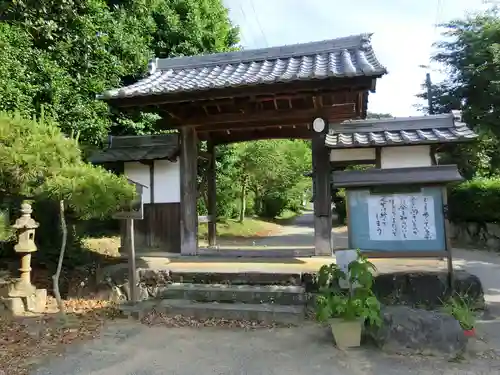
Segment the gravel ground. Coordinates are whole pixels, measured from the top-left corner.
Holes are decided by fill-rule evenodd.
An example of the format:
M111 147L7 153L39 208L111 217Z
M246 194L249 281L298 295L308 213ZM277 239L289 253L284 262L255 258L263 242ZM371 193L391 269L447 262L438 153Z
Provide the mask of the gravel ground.
M388 356L377 350L365 347L343 353L334 348L327 330L312 323L299 327L282 328L257 326L252 327L236 322L225 322L223 328L217 326L219 322L209 321L201 323L185 319L174 320L161 317L149 317L144 324L123 320L109 323L102 332L101 337L81 346L72 346L64 357L55 358L31 375L197 375L201 374L276 375L304 374L312 372L316 375L418 375L422 374L463 375L500 374L500 357L489 351L479 356L459 362L450 362L430 357L415 357ZM496 254L466 250L455 250L454 255L456 268L464 269L479 276L485 289L485 298L491 310L488 318L480 321L478 332L487 340L482 349L500 348L500 257ZM295 242L296 236L291 231L282 237L281 241ZM307 231L308 222L303 222L301 231ZM312 234L300 233L304 238ZM407 264L407 269L415 265Z
M188 375L211 374L284 375L314 373L318 375L395 375L440 374L445 375L488 374L500 374L500 360L493 358L465 360L461 363L444 361L434 358L391 356L385 355L374 349L366 348L342 352L333 347L328 330L310 322L302 327L259 329L248 331L236 328L170 328L156 325L150 326L130 321L118 321L106 327L100 338L73 350L36 371L31 375Z

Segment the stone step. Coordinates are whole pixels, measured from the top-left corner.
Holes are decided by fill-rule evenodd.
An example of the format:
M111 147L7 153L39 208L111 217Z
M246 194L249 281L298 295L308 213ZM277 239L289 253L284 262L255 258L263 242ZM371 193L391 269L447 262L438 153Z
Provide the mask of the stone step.
M207 303L184 300L179 300L169 299L156 301L150 300L140 302L134 305L127 304L123 304L119 307L122 313L126 316L141 319L149 312L153 311L166 314L172 316L180 315L197 319L209 319L213 318L230 320L262 322L266 324L274 323L296 325L300 324L305 319L305 308L302 306L289 306L270 304L219 303Z
M284 305L303 305L306 301L305 288L298 286L268 285L239 285L217 284L202 284L174 283L158 289L156 299L182 299L201 302L242 303L257 304L262 303Z
M314 248L296 249L255 249L257 250L249 249L222 249L200 248L198 253L202 256L229 258L283 258L310 257L314 256L315 254Z
M139 277L141 281L148 285L154 285L159 283L159 281L166 281L176 283L211 284L253 285L294 285L301 286L302 282L303 274L290 272L280 273L252 272L211 272L184 270L154 269L141 269L139 272Z

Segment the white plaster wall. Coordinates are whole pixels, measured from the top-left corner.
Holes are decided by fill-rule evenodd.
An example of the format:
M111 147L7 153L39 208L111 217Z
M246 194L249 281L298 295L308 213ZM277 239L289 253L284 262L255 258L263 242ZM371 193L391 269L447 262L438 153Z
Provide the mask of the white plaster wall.
M417 146L407 146L383 147L381 151L381 168L384 169L396 168L415 167L423 167L432 165L430 154L430 145L419 145Z
M180 202L180 164L178 159L176 162L171 162L167 160L156 160L154 168L154 178L155 188L154 186L155 203L173 203Z
M150 203L150 190L149 192L150 179L149 166L138 162L124 162L124 173L127 178L134 181L144 185L149 188L143 190L143 203Z
M367 160L375 160L376 156L375 148L357 148L355 149L337 149L331 150L330 157L330 161L346 161Z
M166 160L156 160L154 163L154 203L175 203L180 202L180 168L179 161L173 162ZM129 179L147 186L148 188L143 190L143 203L150 203L150 196L151 192L149 188L150 185L150 169L149 165L142 164L138 162L126 162L124 168L124 173Z

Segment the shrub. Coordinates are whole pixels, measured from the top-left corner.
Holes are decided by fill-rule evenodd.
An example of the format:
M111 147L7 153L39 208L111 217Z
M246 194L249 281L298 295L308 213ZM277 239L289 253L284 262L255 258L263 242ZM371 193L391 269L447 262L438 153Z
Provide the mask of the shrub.
M493 222L500 222L500 176L493 178L478 178L474 179L450 186L448 192L449 219L453 222L476 222L480 223Z
M337 222L342 225L346 224L347 216L346 198L344 189L336 189L338 190L334 190L334 192L332 195L332 200L335 204L335 211L337 215Z
M278 216L283 212L287 205L287 201L285 197L279 194L270 194L265 196L261 198L261 202L259 216L266 218L274 218Z
M0 207L10 209L11 219L19 217L17 210L22 200L29 199L33 201L34 217L41 224L37 232L37 241L43 253L50 258L52 252L56 255L60 247L60 214L58 202L62 200L66 208L68 231L68 249L81 247L75 232L77 219L106 218L126 204L134 197L134 189L125 178L117 176L100 168L83 162L80 149L75 139L65 137L54 122L42 119L38 120L27 119L15 114L0 112L0 189L2 193L0 197Z

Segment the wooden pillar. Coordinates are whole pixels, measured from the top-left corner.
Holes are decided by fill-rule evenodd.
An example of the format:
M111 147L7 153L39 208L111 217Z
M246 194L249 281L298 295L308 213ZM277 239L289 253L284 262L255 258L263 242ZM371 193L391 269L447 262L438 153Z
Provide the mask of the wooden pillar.
M321 132L313 132L312 139L312 162L313 166L314 192L314 237L315 255L329 256L332 255L332 224L331 201L331 178L329 149L325 145L325 139L328 128L327 124Z
M155 194L155 188L154 190L155 180L154 176L155 172L155 161L151 160L149 163L149 174L150 172L149 184L150 202L147 219L148 221L148 228L146 232L148 237L147 238L147 243L149 247L154 247L155 241L154 234L155 224L153 212L154 212Z
M216 220L217 216L216 193L216 154L215 145L213 141L209 140L207 144L208 153L210 154L209 164L207 172L207 188L208 208L207 206L208 214L208 241L210 247L214 247L216 244Z
M128 255L128 261L129 283L129 301L133 303L138 302L138 298L137 287L138 284L137 279L137 275L135 253L135 247L134 224L134 220L129 218L125 220L126 226L127 245Z
M190 127L180 128L180 170L181 214L181 255L196 255L198 251L197 232L198 227L197 222L198 218L197 209L197 137L195 129Z

